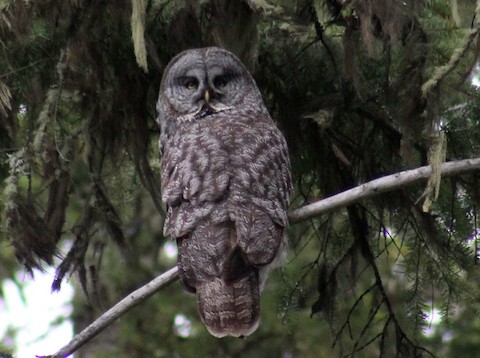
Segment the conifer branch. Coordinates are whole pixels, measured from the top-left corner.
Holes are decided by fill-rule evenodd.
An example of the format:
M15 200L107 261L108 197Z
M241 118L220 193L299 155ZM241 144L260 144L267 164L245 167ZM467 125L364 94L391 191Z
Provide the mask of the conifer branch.
M404 171L376 179L322 200L316 202L290 212L289 217L291 224L297 223L336 209L348 206L368 198L409 185L428 178L431 173L431 166L424 166L416 169ZM157 292L164 287L178 279L178 269L174 267L127 296L97 319L57 352L49 356L36 356L40 358L61 358L66 357L74 352L125 313ZM442 163L441 172L443 177L465 174L480 169L480 158L469 159Z
M479 27L480 19L477 17L480 17L480 1L478 0L476 2L474 19L472 23L472 27L467 34L462 45L454 50L450 58L449 62L445 65L436 68L431 78L425 82L422 86L422 92L425 97L435 88L436 88L443 79L458 65L461 60L465 55L480 31L480 25Z

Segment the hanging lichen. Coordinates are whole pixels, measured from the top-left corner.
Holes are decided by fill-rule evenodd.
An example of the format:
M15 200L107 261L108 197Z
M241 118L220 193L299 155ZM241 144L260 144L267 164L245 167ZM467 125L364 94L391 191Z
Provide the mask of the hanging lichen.
M464 40L462 45L454 50L447 64L436 68L435 69L433 74L429 80L425 82L422 88L423 95L426 97L434 88L438 86L441 81L453 70L454 70L461 60L466 54L471 47L473 42L477 38L479 30L480 5L480 1L477 1L476 4L474 20L472 23L472 28L468 32Z
M447 64L436 68L435 69L432 76L423 84L421 88L423 96L427 99L428 104L427 113L427 127L425 131L430 144L428 154L428 161L431 167L432 171L423 195L425 197L422 209L425 213L429 211L432 204L438 197L441 179L440 166L445 161L446 155L446 140L445 135L441 130L441 126L439 94L440 83L458 66L460 62L465 56L476 38L478 38L478 20L474 20L472 28L467 34L462 45L454 50ZM480 15L480 1L477 1L475 10L476 18Z
M148 72L147 53L144 34L145 30L145 4L143 0L132 0L132 10L131 23L132 37L134 48L135 55L137 63L145 72Z
M4 116L6 117L8 113L11 109L11 102L10 104L11 94L9 88L0 79L0 115Z
M434 201L438 199L441 181L441 166L444 162L446 157L446 149L447 149L445 133L437 129L437 131L429 137L431 141L428 156L428 161L431 167L431 174L428 180L427 185L423 194L425 198L422 208L423 212L429 212Z

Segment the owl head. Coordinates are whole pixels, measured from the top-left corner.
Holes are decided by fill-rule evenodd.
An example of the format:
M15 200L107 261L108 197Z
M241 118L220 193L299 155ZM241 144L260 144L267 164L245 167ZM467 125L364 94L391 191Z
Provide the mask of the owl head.
M254 80L246 68L238 58L229 51L215 47L208 47L184 51L172 59L165 69L160 88L159 98L157 103L158 121L163 131L171 127L177 127L179 124L204 119L221 112L255 109L259 111L266 111L259 91Z

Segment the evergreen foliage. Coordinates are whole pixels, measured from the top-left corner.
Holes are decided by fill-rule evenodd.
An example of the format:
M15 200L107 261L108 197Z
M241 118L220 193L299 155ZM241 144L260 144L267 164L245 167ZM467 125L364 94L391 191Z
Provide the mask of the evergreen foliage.
M1 0L0 5L0 220L0 278L12 277L18 268L15 257L30 274L49 265L57 266L53 290L60 290L62 282L75 273L82 291L77 294L74 317L77 332L122 297L174 264L161 250L169 239L162 236L163 210L160 201L158 139L155 104L163 68L171 57L186 48L215 45L235 52L252 71L273 116L287 138L291 154L296 194L293 207L299 207L385 175L428 164L434 169L428 183L415 185L291 226L289 263L273 274L262 297L263 322L258 332L247 340L210 338L198 319L193 297L183 292L180 285L172 285L131 312L107 332L80 349L78 355L141 357L198 356L392 357L449 356L474 356L479 350L480 269L477 207L480 201L478 172L442 180L438 168L444 160L480 157L479 91L470 83L478 68L480 3L463 0L295 0L185 0L45 1ZM189 318L193 328L189 337L183 337L173 323L179 312ZM423 332L430 325L425 312L439 308L443 319L431 336Z

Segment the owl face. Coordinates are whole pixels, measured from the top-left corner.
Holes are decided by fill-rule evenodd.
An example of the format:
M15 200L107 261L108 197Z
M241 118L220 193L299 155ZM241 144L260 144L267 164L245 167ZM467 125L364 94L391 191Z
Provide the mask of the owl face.
M171 118L179 122L185 122L197 119L201 119L216 113L231 110L252 101L258 102L261 98L253 79L243 64L230 52L213 47L198 49L188 50L180 54L172 60L165 71L160 90L158 109L161 117L163 111L168 112Z

